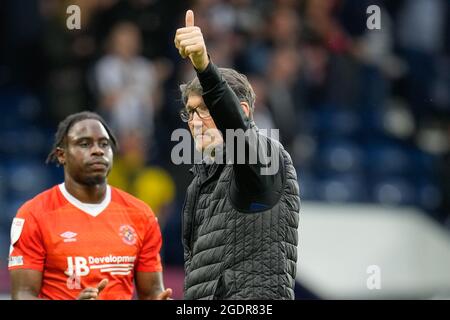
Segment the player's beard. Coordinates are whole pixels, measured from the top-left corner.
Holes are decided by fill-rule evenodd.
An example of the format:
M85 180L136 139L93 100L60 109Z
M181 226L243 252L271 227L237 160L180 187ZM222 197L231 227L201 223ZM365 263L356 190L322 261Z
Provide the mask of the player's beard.
M82 181L79 181L83 184L87 186L92 186L105 184L107 180L107 176L108 176L111 170L111 168L109 168L106 173L107 174L99 174L87 175L83 177L82 176Z
M95 176L90 176L85 178L83 182L84 185L88 186L92 186L104 184L106 183L107 176L97 175Z

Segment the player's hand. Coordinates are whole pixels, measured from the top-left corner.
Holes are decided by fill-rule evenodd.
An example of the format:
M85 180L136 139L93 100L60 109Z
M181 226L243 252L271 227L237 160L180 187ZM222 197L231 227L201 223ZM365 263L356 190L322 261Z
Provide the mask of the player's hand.
M96 287L88 287L82 290L79 295L77 299L78 300L97 300L100 293L106 286L108 283L108 279L102 279Z
M189 57L193 65L197 70L201 72L205 70L209 63L209 59L207 53L206 47L202 33L199 27L194 26L194 14L192 10L187 10L185 18L185 27L177 29L174 41L175 45L183 59Z
M172 293L172 289L169 288L165 290L159 294L158 295L155 300L173 300L171 299Z

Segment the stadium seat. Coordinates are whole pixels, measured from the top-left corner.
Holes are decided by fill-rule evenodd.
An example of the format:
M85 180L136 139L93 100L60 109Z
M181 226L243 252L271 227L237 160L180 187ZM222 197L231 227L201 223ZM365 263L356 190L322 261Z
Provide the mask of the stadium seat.
M313 128L319 135L329 137L329 136L336 137L344 137L357 136L362 126L361 118L360 120L358 113L348 109L340 108L337 106L327 106L325 107L321 107L318 111L314 111L311 116Z
M372 197L373 201L381 204L392 205L413 205L415 201L416 195L414 184L407 180L403 178L393 177L386 177L373 181L372 186Z
M30 198L41 192L51 186L51 176L48 169L41 163L32 161L14 161L9 164L8 169L8 179L7 183L8 189L8 197L15 198Z
M388 143L375 143L368 146L366 150L366 164L369 172L375 176L384 175L392 175L407 174L414 170L410 154L403 148L399 145Z
M367 195L366 184L362 176L358 174L340 174L326 177L320 180L319 186L320 198L325 201L330 202L363 202L367 201Z
M300 192L300 198L303 200L310 200L314 201L319 199L318 193L319 191L317 190L318 186L318 182L316 178L312 172L305 170L301 168L296 168Z
M333 173L358 172L363 169L363 150L356 144L350 140L338 139L330 139L319 146L318 165L321 171Z

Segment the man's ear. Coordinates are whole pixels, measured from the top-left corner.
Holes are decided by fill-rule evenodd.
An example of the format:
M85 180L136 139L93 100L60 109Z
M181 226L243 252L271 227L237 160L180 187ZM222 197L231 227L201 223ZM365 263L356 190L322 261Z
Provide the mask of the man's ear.
M59 164L64 166L66 161L65 154L65 150L63 148L59 147L57 147L55 151L56 156Z
M240 104L243 110L247 117L248 118L250 118L250 107L248 103L246 102L241 101Z

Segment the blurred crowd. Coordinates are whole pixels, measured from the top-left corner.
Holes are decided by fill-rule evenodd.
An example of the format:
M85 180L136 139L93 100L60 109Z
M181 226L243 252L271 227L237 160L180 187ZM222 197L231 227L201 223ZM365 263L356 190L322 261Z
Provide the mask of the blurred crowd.
M182 265L183 261L181 242L181 211L185 190L191 178L188 165L175 166L170 160L172 131L183 126L178 114L181 104L178 85L189 80L194 74L191 65L179 57L172 43L176 28L183 26L185 9L192 8L195 13L195 24L202 29L212 61L219 66L235 68L248 76L256 93L255 122L262 129L280 129L280 139L291 154L298 173L302 201L357 202L417 206L450 230L450 2L446 0L201 0L195 1L155 0L70 0L9 0L0 5L1 30L0 99L1 116L0 123L0 230L1 256L6 257L10 221L19 205L28 198L62 180L61 172L44 164L57 123L68 114L82 110L93 110L103 115L118 136L120 147L109 182L134 194L148 203L160 218L164 233L164 260L166 264ZM81 7L81 30L68 30L66 9L71 3ZM368 30L366 7L376 4L381 8L381 30Z

